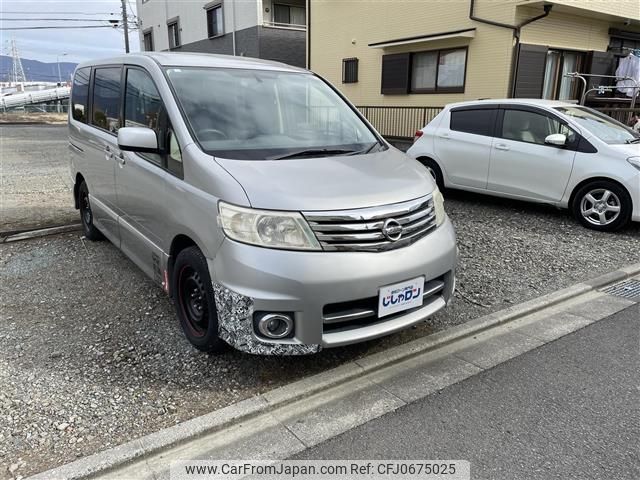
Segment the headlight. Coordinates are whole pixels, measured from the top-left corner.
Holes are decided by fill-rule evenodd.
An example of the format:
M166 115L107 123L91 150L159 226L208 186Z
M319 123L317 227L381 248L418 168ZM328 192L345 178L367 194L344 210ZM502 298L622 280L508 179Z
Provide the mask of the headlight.
M442 194L437 187L433 192L433 196L434 206L436 218L436 226L440 226L445 221L446 215L444 207L444 198Z
M628 162L637 169L640 170L640 156L634 156L632 157L627 158L627 159Z
M230 238L245 243L271 248L303 250L321 250L319 243L302 215L296 212L286 212L262 210L241 207L219 202L218 207L219 212L218 221L224 232Z

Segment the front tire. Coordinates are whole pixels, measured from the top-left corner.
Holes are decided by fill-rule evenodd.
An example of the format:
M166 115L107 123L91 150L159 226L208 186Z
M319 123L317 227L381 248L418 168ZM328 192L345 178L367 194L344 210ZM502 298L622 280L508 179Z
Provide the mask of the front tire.
M585 227L596 230L610 232L616 231L628 224L631 218L633 206L629 193L621 186L614 182L606 180L599 180L587 184L579 189L574 197L572 208L573 213L577 220Z
M93 241L103 240L104 236L95 226L93 223L93 214L91 208L88 188L86 182L83 180L78 189L78 201L83 231L86 238Z
M172 290L175 302L176 313L186 337L193 346L202 352L218 352L224 349L224 343L218 338L218 319L213 288L206 259L200 250L196 247L190 247L181 251L177 256L173 270Z

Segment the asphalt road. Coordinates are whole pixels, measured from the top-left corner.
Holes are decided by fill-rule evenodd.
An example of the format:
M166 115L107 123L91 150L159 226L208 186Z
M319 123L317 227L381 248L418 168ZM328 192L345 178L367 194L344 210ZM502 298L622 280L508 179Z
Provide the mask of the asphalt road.
M640 305L635 305L606 319L475 376L346 433L302 453L295 459L465 459L471 462L471 479L596 479L637 480L640 476L640 403L638 399L638 347L640 340Z

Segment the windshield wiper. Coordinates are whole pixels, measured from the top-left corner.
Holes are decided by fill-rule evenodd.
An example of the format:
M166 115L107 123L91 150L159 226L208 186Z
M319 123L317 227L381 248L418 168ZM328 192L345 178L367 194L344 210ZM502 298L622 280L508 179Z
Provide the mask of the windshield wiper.
M327 156L349 154L357 153L352 150L342 149L306 149L295 152L281 156L269 158L268 160L278 160L294 158L300 157Z
M366 148L358 151L355 151L351 153L349 153L350 156L355 155L366 154L371 153L374 149L376 147L380 145L381 144L377 141L373 143L373 144Z
M629 139L625 141L627 144L631 144L640 143L640 137L636 137L638 138L630 139Z

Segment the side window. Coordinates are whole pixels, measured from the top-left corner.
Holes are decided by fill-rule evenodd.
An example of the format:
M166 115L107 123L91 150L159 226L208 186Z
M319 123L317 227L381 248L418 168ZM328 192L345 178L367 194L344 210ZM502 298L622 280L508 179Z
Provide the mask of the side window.
M126 73L124 119L124 126L129 127L143 127L150 128L155 131L162 154L138 153L138 155L182 178L183 174L181 148L168 120L167 114L160 95L153 81L148 73L138 68L128 68Z
M92 118L92 124L98 127L116 134L120 126L121 84L121 67L107 67L105 68L96 68L94 78Z
M544 145L546 136L553 134L560 133L567 135L567 145L576 140L576 133L567 126L559 121L549 116L539 113L521 110L505 110L501 137L506 139Z
M483 109L475 109L455 110L451 112L450 130L486 136L493 136L494 125L497 113L497 109L485 108Z
M162 134L161 117L163 113L163 104L159 93L149 74L139 69L129 68L126 75L124 127L146 127L154 130L162 148ZM157 154L153 154L146 153L140 155L152 162L162 166L162 157Z
M167 138L168 147L167 152L167 167L169 171L178 176L182 178L183 176L183 167L181 149L178 140L176 136L171 128L169 128Z
M71 106L72 104L72 118L83 123L87 123L88 107L88 96L91 68L83 68L77 70L74 77L72 89Z
M555 129L554 133L560 133L566 136L567 140L566 144L571 145L579 140L578 134L572 129L567 125L556 120L553 121L557 124L557 129Z

